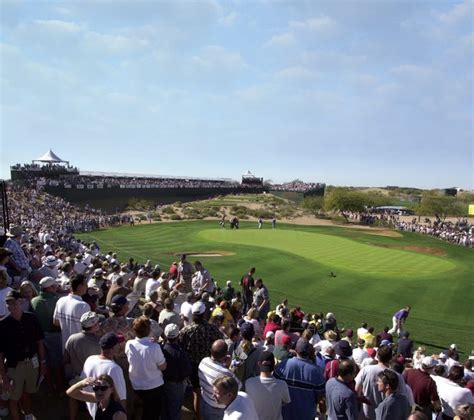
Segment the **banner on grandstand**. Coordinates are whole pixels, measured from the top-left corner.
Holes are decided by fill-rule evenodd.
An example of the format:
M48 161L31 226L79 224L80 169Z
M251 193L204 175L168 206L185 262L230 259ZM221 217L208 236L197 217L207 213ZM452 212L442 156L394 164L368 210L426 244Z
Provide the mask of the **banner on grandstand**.
M469 204L468 211L468 215L473 216L474 216L474 204Z
M77 187L75 188L80 189L84 189L84 185L80 184L79 184L75 186Z
M94 187L94 185L92 184L88 184L87 187L89 189L93 189Z
M69 189L73 188L72 187L72 185L70 184L64 184L64 188Z
M97 184L96 183L96 188L101 189L103 189L103 184L101 183Z

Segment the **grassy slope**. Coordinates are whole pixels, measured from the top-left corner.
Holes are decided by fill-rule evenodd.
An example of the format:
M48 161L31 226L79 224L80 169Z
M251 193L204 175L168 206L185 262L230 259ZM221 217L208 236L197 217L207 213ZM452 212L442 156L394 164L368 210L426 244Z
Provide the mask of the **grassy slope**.
M201 221L124 227L95 232L84 237L97 239L103 251L116 250L123 261L131 256L141 262L149 258L167 268L174 258L171 254L175 252L216 251L220 250L235 252L233 256L214 258L199 257L222 286L227 278L237 282L251 265L257 266L257 275L263 278L269 287L273 305L284 296L289 297L291 306L299 304L307 311L335 311L341 326L357 327L360 322L367 321L379 329L390 322L392 313L409 302L414 308L407 325L415 340L432 348L444 347L455 341L466 354L474 342L474 334L469 326L473 319L471 283L474 276L474 260L472 251L423 236L406 233L400 238L375 236L357 230L334 227L319 227L280 225L276 231L268 229L258 231L253 223L243 223L240 231L220 230L216 222ZM430 247L442 250L448 255L440 257L388 248L404 246ZM328 277L330 270L336 272L337 278Z

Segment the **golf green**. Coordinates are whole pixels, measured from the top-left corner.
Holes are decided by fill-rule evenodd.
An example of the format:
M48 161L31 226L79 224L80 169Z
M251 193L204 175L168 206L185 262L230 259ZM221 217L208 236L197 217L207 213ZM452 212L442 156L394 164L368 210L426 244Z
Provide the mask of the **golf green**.
M389 236L378 236L374 230L369 231L339 227L280 225L274 230L269 228L258 230L255 223L242 223L239 230L221 229L215 221L196 221L119 227L80 235L85 240L96 239L104 252L112 250L118 253L120 260L124 261L131 257L142 263L148 258L166 270L178 254L183 252L200 254L213 253L223 255L191 257L202 261L221 286L229 279L236 284L251 265L257 268L256 276L263 278L269 289L273 306L286 296L291 306L299 305L307 312L335 312L339 326L357 328L363 320L374 326L377 331L390 324L393 313L409 303L413 308L406 325L415 341L437 351L455 342L463 353L469 353L474 345L474 334L471 326L474 316L472 286L474 275L473 250L447 244L429 237L411 233ZM330 277L332 271L337 277Z

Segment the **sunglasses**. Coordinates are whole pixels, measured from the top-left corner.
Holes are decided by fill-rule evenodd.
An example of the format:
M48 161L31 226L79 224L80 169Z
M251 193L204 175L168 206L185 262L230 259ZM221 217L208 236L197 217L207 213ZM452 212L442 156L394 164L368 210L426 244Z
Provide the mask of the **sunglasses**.
M92 388L94 392L102 391L102 392L106 391L109 387L110 386L104 385L94 385Z

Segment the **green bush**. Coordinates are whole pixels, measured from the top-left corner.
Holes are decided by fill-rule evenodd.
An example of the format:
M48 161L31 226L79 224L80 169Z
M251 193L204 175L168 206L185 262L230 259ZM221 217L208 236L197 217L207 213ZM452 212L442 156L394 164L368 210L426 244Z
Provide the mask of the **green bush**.
M169 206L162 208L162 212L163 214L167 214L171 215L176 213L175 212L173 208L174 207Z
M177 214L172 214L170 217L171 220L182 220L181 216Z

